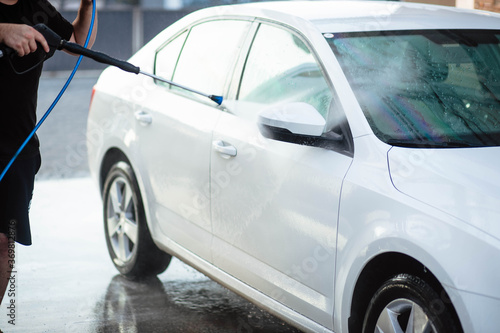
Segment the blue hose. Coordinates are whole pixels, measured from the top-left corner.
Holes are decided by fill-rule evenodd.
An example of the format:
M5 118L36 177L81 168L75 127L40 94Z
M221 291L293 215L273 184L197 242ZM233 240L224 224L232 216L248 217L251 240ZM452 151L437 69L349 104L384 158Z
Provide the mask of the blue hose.
M32 131L25 140L16 152L2 172L0 176L0 180L1 182L7 172L18 157L27 144L32 138L36 132L46 119L57 104L71 82L78 69L84 56L80 55L75 65L73 70L67 80L63 87L48 109ZM96 9L95 0L92 0L92 14L90 27L88 32L84 46L85 48L87 47L91 37L95 19L95 15Z

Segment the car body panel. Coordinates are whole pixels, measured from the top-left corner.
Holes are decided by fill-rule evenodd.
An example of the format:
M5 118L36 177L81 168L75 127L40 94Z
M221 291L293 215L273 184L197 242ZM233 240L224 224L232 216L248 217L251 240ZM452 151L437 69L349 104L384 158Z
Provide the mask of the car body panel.
M500 163L500 148L440 149L410 149L395 147L388 154L392 180L396 188L402 192L412 197L466 222L500 240L500 171L497 167ZM440 193L440 196L429 196L429 193Z
M203 10L204 15L235 15L254 16L279 22L297 27L302 30L302 26L311 23L321 32L345 32L391 30L439 29L443 28L456 29L468 28L475 29L497 29L499 15L494 13L476 10L468 10L414 3L371 1L316 1L312 2L294 1L289 2L284 6L275 2L245 4L210 8Z
M500 300L497 298L489 297L462 291L457 291L456 293L448 292L452 295L456 295L463 301L464 311L461 312L470 314L470 320L465 322L464 323L464 332L494 332L497 330L492 325L498 324L496 318L500 312ZM455 297L450 299L456 304ZM493 319L494 323L490 323L491 319Z
M253 122L225 113L221 117L214 132L214 140L221 140L237 148L238 155L229 159L213 151L211 164L212 194L212 214L214 241L214 265L241 279L268 295L272 295L286 305L299 310L304 315L327 327L331 327L331 313L333 306L333 296L337 218L342 182L353 158L325 149L297 145L267 139L262 136ZM260 263L260 270L247 263L253 260ZM234 253L228 259L227 252ZM280 277L269 280L269 276ZM329 275L333 279L324 279Z
M500 250L500 242L474 227L440 210L400 192L393 186L390 172L387 166L387 153L394 148L367 136L355 140L356 155L343 185L338 234L336 285L336 309L334 331L342 332L346 331L348 318L345 312L336 312L340 309L350 309L355 284L364 266L374 258L385 253L403 253L417 260L437 276L452 300L454 305L464 307L467 301L459 291L465 290L479 292L485 297L497 297L491 294L491 287L498 278L498 270L487 261L478 258L488 258L488 253L493 254ZM458 312L465 332L475 332L466 312ZM478 289L482 286L490 286L490 292ZM494 332L494 324L489 326L488 332ZM455 246L455 244L468 244L465 246Z
M166 94L166 88L152 83L152 88L148 93L148 97L141 102L141 109L134 112L144 112L152 116L152 123L145 126L138 125L136 131L138 143L137 159L141 161L141 167L144 173L148 178L144 180L151 190L151 196L156 199L150 202L150 208L164 233L180 244L200 244L191 250L205 259L210 260L210 248L202 244L210 243L211 235L210 205L199 198L200 193L206 194L209 190L209 176L212 130L221 112L211 106L200 105L196 102L174 94ZM191 205L195 206L199 213L195 215L190 213ZM171 129L165 132L165 128Z

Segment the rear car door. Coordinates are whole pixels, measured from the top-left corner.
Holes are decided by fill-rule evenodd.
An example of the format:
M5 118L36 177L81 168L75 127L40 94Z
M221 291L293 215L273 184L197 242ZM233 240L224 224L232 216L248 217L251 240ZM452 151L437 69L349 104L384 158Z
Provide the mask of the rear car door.
M213 129L221 112L219 106L209 99L158 81L148 83L146 96L135 113L138 124L137 134L140 144L139 152L141 167L145 171L147 187L152 193L147 197L155 199L150 204L154 219L157 223L155 232L163 235L183 246L206 260L210 260L211 227L209 193L209 178L210 156ZM173 37L157 50L155 61L155 74L194 89L216 95L223 95L226 88L226 83L239 51L239 45L246 35L249 23L244 21L224 20L219 19L199 23Z
M328 327L332 327L333 295L337 222L341 185L352 159L351 154L342 142L337 148L330 149L273 140L263 136L257 126L257 116L262 109L271 105L278 106L293 102L303 102L312 105L327 119L341 118L333 114L340 112L334 91L311 47L299 34L280 26L262 23L258 28L246 60L241 66L242 76L234 84L237 91L233 99L227 101L228 111L221 115L215 128L213 141L211 177L213 232L213 262L219 267L287 306L298 310L304 315Z

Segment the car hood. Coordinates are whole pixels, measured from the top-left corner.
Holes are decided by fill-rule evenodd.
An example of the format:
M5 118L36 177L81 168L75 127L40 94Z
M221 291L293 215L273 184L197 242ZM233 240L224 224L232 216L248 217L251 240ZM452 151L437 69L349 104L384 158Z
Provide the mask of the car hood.
M500 147L478 148L432 149L417 149L394 147L388 151L388 162L391 176L394 186L403 193L447 213L476 227L500 240Z

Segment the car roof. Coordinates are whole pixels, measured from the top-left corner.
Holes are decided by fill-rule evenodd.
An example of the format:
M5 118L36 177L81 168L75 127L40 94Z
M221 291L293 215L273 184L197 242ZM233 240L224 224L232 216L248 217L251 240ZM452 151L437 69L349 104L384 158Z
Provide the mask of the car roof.
M212 12L218 16L222 15L255 17L283 22L284 23L297 24L301 21L307 21L311 23L322 32L343 32L366 31L399 30L455 29L500 29L500 14L476 10L459 9L452 7L412 3L381 1L276 1L274 2L260 2L208 8L202 11Z

